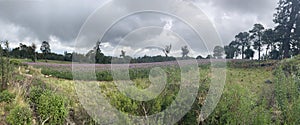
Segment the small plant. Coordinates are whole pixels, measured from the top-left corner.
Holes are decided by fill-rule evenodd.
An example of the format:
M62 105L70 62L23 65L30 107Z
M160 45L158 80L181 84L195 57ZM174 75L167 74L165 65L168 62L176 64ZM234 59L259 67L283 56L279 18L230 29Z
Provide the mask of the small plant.
M13 68L10 64L9 61L10 63L9 54L9 42L7 41L1 41L0 44L0 67L1 83L1 88L0 86L1 91L6 90L8 86L8 83L11 77L12 69ZM2 48L2 43L4 46L4 48Z
M15 65L13 66L18 66L22 65L22 62L18 60L10 60L10 64Z
M16 107L12 109L7 117L7 119L6 119L9 124L14 125L31 125L32 123L32 113L30 109L31 108L26 107L16 106Z
M66 118L68 114L68 110L65 104L66 102L66 100L64 98L49 91L45 91L39 98L38 100L37 107L37 111L40 117L42 123L46 123L47 122L53 124L64 124Z
M0 93L0 102L7 102L8 103L12 101L15 97L15 95L11 93L6 90Z
M32 103L37 104L38 102L39 97L44 93L44 90L42 88L38 87L32 87L30 93L29 94L29 98Z

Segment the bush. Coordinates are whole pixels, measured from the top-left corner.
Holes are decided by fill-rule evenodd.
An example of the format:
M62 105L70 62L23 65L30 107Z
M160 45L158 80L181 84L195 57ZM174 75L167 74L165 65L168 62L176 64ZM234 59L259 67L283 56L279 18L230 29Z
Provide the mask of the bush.
M101 71L103 72L98 72L96 73L96 77L98 81L113 81L113 77L109 71Z
M69 70L63 71L55 70L48 68L42 68L41 73L45 75L52 75L53 77L65 79L69 80L73 80L73 76L72 71L67 71Z
M31 125L32 123L32 113L30 109L31 108L25 107L17 106L13 109L12 109L7 117L7 121L9 124L16 125Z
M21 61L17 60L10 60L10 64L11 64L15 66L19 66L23 63Z
M281 113L277 116L277 121L282 124L300 124L299 116L300 114L299 102L300 102L300 72L299 73L300 65L300 56L298 56L293 59L291 59L283 60L277 68L274 73L275 79L274 81L275 85L275 93L276 105Z
M66 101L63 97L56 95L53 93L49 91L45 91L39 98L38 100L37 107L37 111L42 121L48 120L46 121L52 124L63 124L68 114L68 111L65 104L66 102Z
M0 102L5 102L9 103L10 102L15 98L15 94L13 94L9 92L6 90L0 93Z
M44 90L42 88L38 87L32 87L30 92L29 95L29 99L32 103L37 104L38 102L39 97L43 94Z

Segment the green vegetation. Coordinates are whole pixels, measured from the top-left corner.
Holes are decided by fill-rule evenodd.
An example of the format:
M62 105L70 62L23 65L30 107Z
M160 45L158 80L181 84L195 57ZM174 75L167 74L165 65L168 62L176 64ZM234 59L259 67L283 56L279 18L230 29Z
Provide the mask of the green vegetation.
M232 62L228 64L226 84L223 94L219 103L211 115L204 121L200 124L299 124L297 117L299 114L299 68L300 66L299 57L282 61L278 63L275 61L264 61L258 62L254 61ZM77 97L71 72L70 73L70 80L59 79L64 75L59 71L51 71L53 77L47 78L41 75L38 70L23 65L20 71L26 74L35 74L30 86L30 90L23 90L20 92L10 89L1 93L2 104L8 117L5 121L8 123L26 123L30 124L34 121L39 124L46 123L53 123L58 124L73 123L80 124L84 123L97 124L87 113L81 105ZM90 84L97 83L101 91L109 101L111 105L121 111L129 114L142 116L154 114L162 111L168 107L173 102L177 95L179 89L180 75L180 69L173 67L163 67L168 77L166 89L155 99L148 101L137 101L131 99L120 93L112 81L112 77L110 71L99 71L97 77L99 81L86 81L86 84ZM199 114L209 88L211 71L209 65L200 65L200 85L198 97L189 111L177 124L199 124ZM150 68L140 68L136 69L130 69L130 77L138 88L143 89L148 87L151 83L148 78L149 76ZM24 119L17 119L13 113L20 112L18 115L25 115L33 117L24 117ZM27 77L21 77L17 76L15 80L26 81ZM16 105L16 101L20 102L20 99L23 105ZM46 73L43 70L51 70L44 67L41 73ZM31 109L25 109L27 105L31 105ZM130 121L123 118L126 123ZM161 119L160 123L165 122ZM55 76L61 76L56 79Z
M275 77L276 75L275 89L277 106L279 111L280 109L280 113L278 117L282 120L281 123L284 124L300 124L300 122L299 118L297 118L300 114L300 88L300 60L299 62L300 57L299 56L295 58L295 59L283 61L276 71L274 73Z
M68 111L66 107L66 100L61 96L55 94L50 91L46 91L38 98L37 109L37 113L39 114L41 121L46 122L53 124L64 124L65 122L65 118L67 117L68 113Z
M26 107L17 106L10 111L8 116L7 117L7 122L12 125L31 125L32 123L32 110L31 112L30 108Z
M203 124L279 124L283 123L288 124L295 124L299 123L297 117L299 110L299 85L299 61L299 57L294 59L281 62L275 68L276 62L272 61L260 62L234 62L229 64L229 68L227 72L227 77L225 89L222 97L218 105L210 117L203 122ZM149 102L140 102L129 99L125 96L118 92L113 83L109 82L100 82L99 86L108 91L103 91L111 101L111 104L121 111L135 115L143 115L143 108L149 109L148 115L164 110L176 96L176 88L169 87L165 92L169 93L167 96L158 98ZM200 109L209 86L209 74L210 72L209 67L201 66L201 79L202 83L200 88L198 97L192 108L184 118L177 123L179 124L196 124ZM74 88L70 90L72 82L65 83L64 80L52 78L46 81L50 83L56 83L52 85L62 89L62 93L69 93L74 90ZM140 79L133 79L137 86L144 89L149 83L148 79L142 78ZM173 70L169 72L178 72L171 68L165 71ZM265 82L269 80L271 84ZM170 80L174 80L173 76Z
M71 64L73 63L69 61L65 61L53 60L47 60L47 63L54 64ZM34 62L30 59L25 59L27 58L22 59L18 58L15 58L11 59L22 63L32 63ZM36 63L46 63L46 61L44 60L36 60Z
M109 104L125 114L136 116L146 116L144 120L149 116L163 111L171 105L177 97L182 85L188 85L188 83L181 83L181 70L186 69L173 66L160 65L167 78L167 84L161 93L154 99L146 101L140 101L132 99L120 92L115 83L111 70L100 64L109 64L113 59L118 63L145 63L154 62L175 61L176 57L168 57L172 48L171 44L160 50L167 56L146 56L133 59L122 49L120 57L105 56L101 50L101 41L97 41L94 49L85 54L73 53L56 54L51 52L50 43L45 40L40 48L42 53L35 52L37 48L35 44L28 46L21 43L19 47L11 49L8 41L0 41L0 124L10 124L14 125L33 124L103 124L101 122L119 124L134 124L135 121L128 121L133 116L120 117L121 121L116 122L104 119L112 114L106 113L101 114L104 118L92 118L88 113L100 113L93 110L89 112L84 108L94 108L101 105L94 103L96 97L91 97L90 94L102 93ZM212 78L212 72L209 63L199 64L200 72L200 77L198 94L195 101L184 117L175 124L182 125L211 124L215 125L230 124L268 124L283 125L290 124L295 125L300 124L300 46L299 4L299 0L279 0L276 14L274 15L276 27L267 29L261 24L254 24L250 31L238 33L233 41L226 46L215 46L213 55L208 55L206 59L221 59L226 53L226 58L231 59L235 58L252 59L239 61L233 60L227 65L226 84L220 101L209 117L202 121L200 112L206 100ZM151 68L142 66L130 68L128 74L134 85L140 89L144 89L153 84L149 78ZM75 72L71 71L71 61L82 63L98 63L102 69L96 69L95 77L84 70ZM182 46L182 57L176 59L195 59L188 56L190 52L188 46ZM173 117L169 114L151 124L169 123L165 118ZM79 89L75 89L75 83L74 78L86 85ZM34 67L28 66L25 62L47 62L45 63L30 63L33 64L42 64ZM128 80L122 77L116 80L124 82L124 86L128 85ZM145 97L136 91L128 91L140 98ZM192 97L180 97L180 101L186 102ZM258 60L253 60L255 49L258 53ZM82 99L88 107L82 107ZM175 115L181 110L172 110ZM68 64L67 68L58 64ZM201 55L196 59L204 59ZM51 68L50 64L57 64ZM89 91L92 87L96 91ZM154 74L154 77L163 74ZM267 52L262 52L265 47Z
M6 103L12 102L15 97L15 95L14 94L9 92L10 91L4 90L6 91L2 91L0 94L0 102L8 102Z
M267 109L267 99L262 99L266 101L260 101L263 96L264 90L272 85L265 84L265 79L272 79L272 73L268 71L267 72L268 68L255 68L251 69L245 68L233 68L235 67L229 69L227 79L227 84L224 93L220 102L218 106L212 115L204 123L211 124L217 124L234 123L238 124L247 123L271 123L270 121L271 111ZM144 111L142 109L144 108L148 110L149 115L163 110L170 105L176 96L176 92L179 88L170 85L166 87L165 96L161 96L154 100L147 102L142 102L136 101L129 99L125 96L119 92L117 90L112 82L100 82L99 85L104 91L103 91L111 101L110 102L111 104L121 111L134 115L144 115ZM198 112L204 100L207 91L209 86L209 76L208 76L210 72L209 68L201 68L201 86L199 92L199 97L193 106L193 109L177 124L196 124L197 122ZM54 78L48 79L45 82L50 84L55 88L61 88L61 92L71 96L70 99L76 96L69 93L74 93L74 87L71 87L73 83L68 81ZM134 79L137 87L144 88L150 83L147 79L142 78L143 79ZM178 82L177 78L172 77L170 80L174 80ZM242 118L248 121L239 122L241 118ZM254 118L248 119L248 118L249 113ZM236 108L238 109L232 109L229 107ZM261 114L262 116L257 115L257 113ZM167 82L171 84L171 81ZM241 115L242 112L245 115ZM177 70L173 70L172 72Z

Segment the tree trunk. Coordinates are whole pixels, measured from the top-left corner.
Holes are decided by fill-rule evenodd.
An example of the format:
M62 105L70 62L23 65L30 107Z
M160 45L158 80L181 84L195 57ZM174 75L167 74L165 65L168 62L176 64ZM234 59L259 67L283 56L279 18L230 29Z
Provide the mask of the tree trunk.
M261 60L261 39L260 34L258 35L259 39L259 44L258 53L259 51L258 56L258 60Z
M267 56L266 60L270 59L268 57L268 53L270 46L268 45L266 49L266 58Z
M283 49L284 53L283 51L284 55L283 53L283 58L289 58L290 57L289 53L290 47L290 40L289 39L291 38L288 38L284 40L283 47Z
M242 59L244 59L244 46L242 46Z
M0 58L1 72L1 84L0 88L1 86L0 90L3 91L4 89L3 90L4 80L4 60L3 56L4 56L1 44L0 42Z
M292 34L292 30L296 21L296 16L299 12L298 11L299 7L298 9L298 5L297 1L292 1L292 4L291 13L289 17L290 17L290 20L288 21L288 25L286 33L287 35L285 40L284 38L283 49L284 53L284 57L282 58L290 58L290 52L289 54L290 49L290 45Z
M168 57L168 55L165 51L165 56Z
M260 51L261 47L259 47L258 54L258 60L261 60L261 49Z

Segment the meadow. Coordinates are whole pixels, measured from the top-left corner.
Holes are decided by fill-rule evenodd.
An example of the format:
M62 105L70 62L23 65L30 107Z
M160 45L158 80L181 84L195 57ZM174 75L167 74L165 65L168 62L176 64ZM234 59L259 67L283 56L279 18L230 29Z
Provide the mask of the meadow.
M242 61L232 60L228 62L226 77L226 84L221 99L211 115L204 121L199 120L200 111L205 101L205 98L209 89L211 78L211 70L209 62L203 62L199 63L199 68L200 78L198 95L191 108L185 116L175 124L276 124L299 124L298 116L300 111L299 80L299 56L298 58L281 61L264 61L260 62L254 61ZM25 124L99 124L104 123L125 124L134 124L135 122L129 120L129 118L121 118L121 121L114 122L110 119L92 118L81 103L83 97L86 104L91 106L96 105L91 103L95 98L91 97L87 94L78 95L78 91L89 88L78 89L72 75L72 68L71 64L44 63L28 63L15 69L14 78L10 83L8 91L2 92L0 96L6 98L1 98L0 108L1 116L1 124ZM80 81L84 84L91 85L90 87L99 88L99 92L103 93L110 104L120 111L135 116L148 116L162 111L168 107L176 97L180 88L180 70L173 61L163 63L152 63L151 65L135 64L129 66L130 77L136 87L143 89L147 88L151 83L149 80L149 72L152 67L160 66L167 74L167 84L163 92L155 99L148 101L137 101L129 98L119 92L111 76L109 65L96 65L97 81ZM165 123L164 119L160 119L154 124L160 124ZM38 108L40 107L50 107L48 108Z

